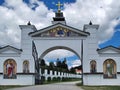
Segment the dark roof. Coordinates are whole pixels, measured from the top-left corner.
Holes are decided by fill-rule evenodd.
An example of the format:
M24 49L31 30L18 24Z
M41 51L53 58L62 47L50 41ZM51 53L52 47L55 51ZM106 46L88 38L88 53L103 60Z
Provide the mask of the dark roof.
M22 49L19 49L9 45L2 47L0 47L0 50L8 47L13 48L19 51L22 51Z
M100 49L97 49L97 52L100 54L104 53L106 51L111 50L115 52L115 54L118 53L120 54L120 48L115 47L110 45L110 46L105 47ZM112 54L113 54L113 52L111 53ZM110 53L109 53L109 54L110 54Z
M73 27L60 23L56 23L56 24L51 25L42 29L32 32L29 33L29 35L33 34L40 31L41 32L48 28L55 26L59 24L73 29L78 30L76 31L80 32L90 35L90 33L88 32L83 31Z
M99 49L96 50L99 51L109 48L112 48L120 50L120 48L112 46L112 45L108 46L107 46L103 48Z

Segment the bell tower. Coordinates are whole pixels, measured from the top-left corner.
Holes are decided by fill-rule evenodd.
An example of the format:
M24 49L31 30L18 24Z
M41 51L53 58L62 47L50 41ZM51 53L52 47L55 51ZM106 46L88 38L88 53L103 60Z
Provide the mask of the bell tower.
M53 24L59 23L66 24L65 18L63 14L63 12L61 12L61 6L63 6L63 3L62 5L59 1L58 4L55 5L58 6L58 10L59 11L55 12L55 17L53 17L52 25Z

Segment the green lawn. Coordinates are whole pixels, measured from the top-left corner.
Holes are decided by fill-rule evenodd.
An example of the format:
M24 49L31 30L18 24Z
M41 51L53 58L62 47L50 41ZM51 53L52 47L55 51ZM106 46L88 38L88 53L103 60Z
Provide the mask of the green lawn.
M85 90L120 90L120 86L81 86L81 88L83 88Z
M14 86L6 86L8 85L1 86L0 84L0 90L5 90L6 89L19 87L25 87L23 86L16 85Z
M120 86L84 86L79 83L76 85L80 87L84 90L120 90Z

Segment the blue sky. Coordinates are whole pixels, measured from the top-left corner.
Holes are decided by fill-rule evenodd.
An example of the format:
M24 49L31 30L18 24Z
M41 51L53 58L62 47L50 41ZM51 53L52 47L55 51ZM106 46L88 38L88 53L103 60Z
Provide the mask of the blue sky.
M110 0L98 0L100 1L94 0L60 0L61 3L65 5L62 8L62 12L63 10L66 19L67 25L69 25L77 28L81 30L83 29L84 24L88 24L90 20L91 22L92 20L93 24L98 24L100 25L98 37L99 37L99 47L102 48L111 45L117 47L119 47L120 45L120 10L119 5L120 7L120 1ZM0 24L0 41L1 41L0 45L3 46L7 45L8 44L16 47L20 47L20 42L21 42L20 38L21 38L20 34L20 30L18 26L18 25L22 24L26 24L29 21L37 27L37 29L40 29L45 27L51 25L52 17L54 16L54 12L57 10L56 3L59 1L57 0L13 0L0 0ZM77 60L76 56L75 59ZM68 59L70 59L69 56Z
M52 9L57 10L56 6L56 2L57 4L58 2L59 1L62 3L70 3L68 4L73 3L77 0L50 0L49 1L47 0L40 0L38 1L43 1L44 3L48 8L48 9ZM29 3L29 0L23 0L24 2Z

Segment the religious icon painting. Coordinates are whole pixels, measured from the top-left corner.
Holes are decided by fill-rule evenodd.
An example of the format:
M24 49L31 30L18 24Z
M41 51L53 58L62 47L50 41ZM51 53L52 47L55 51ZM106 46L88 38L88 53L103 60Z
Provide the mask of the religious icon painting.
M58 30L57 34L61 37L62 36L64 36L64 30Z
M96 61L94 60L93 59L90 63L90 72L92 73L96 73Z
M104 78L116 78L116 64L114 60L110 59L109 59L105 61L103 65L104 74Z
M23 63L23 73L29 73L29 61L25 60Z
M15 60L11 59L9 59L5 61L4 64L4 79L16 79L16 64Z

